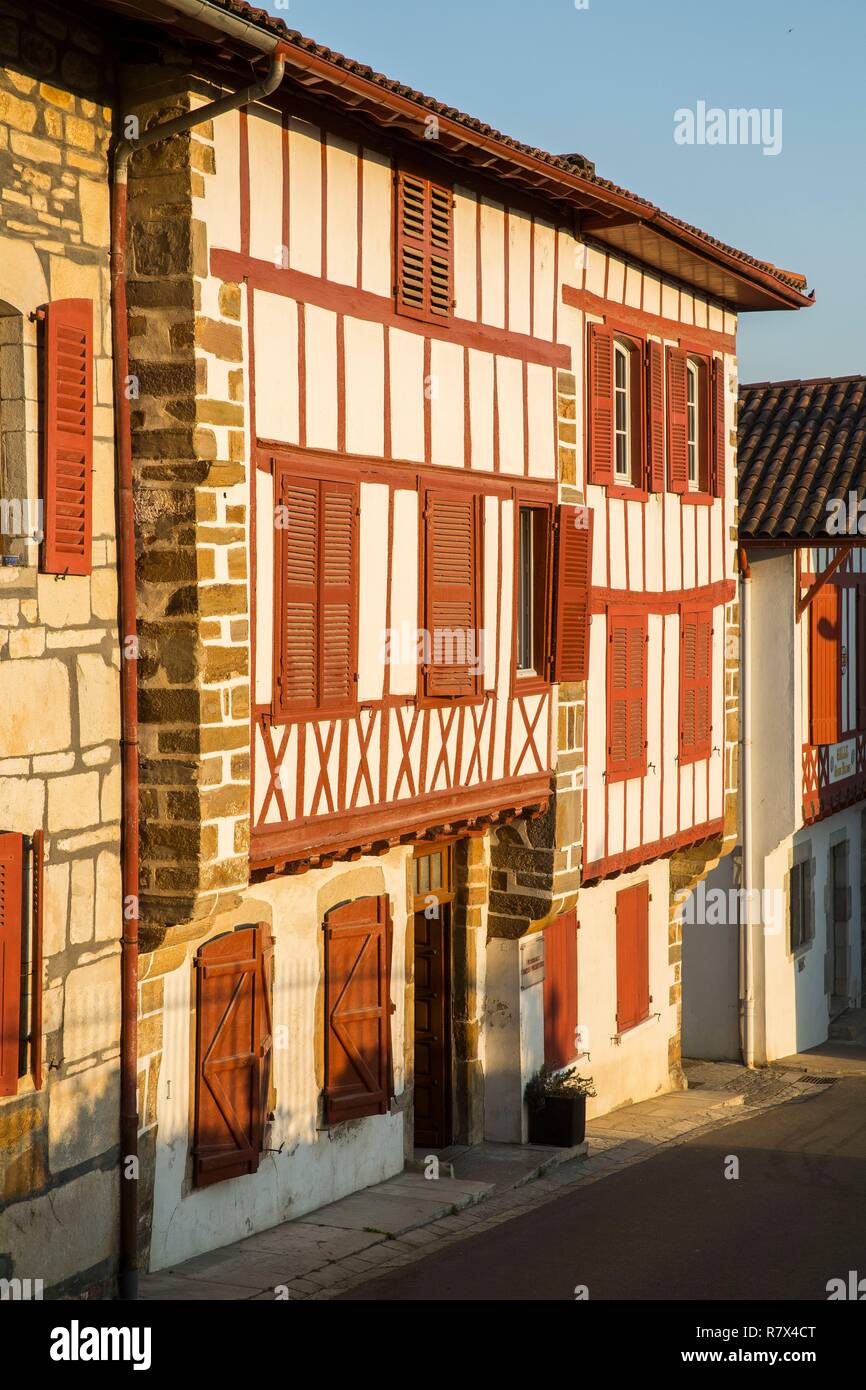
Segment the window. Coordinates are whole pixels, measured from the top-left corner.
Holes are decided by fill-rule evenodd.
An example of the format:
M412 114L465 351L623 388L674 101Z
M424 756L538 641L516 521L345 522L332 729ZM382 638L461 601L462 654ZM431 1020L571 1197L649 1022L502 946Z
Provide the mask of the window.
M344 710L355 703L357 683L357 536L358 496L355 482L298 477L295 468L278 464L275 493L280 502L276 513L277 601L275 607L275 711L283 715Z
M700 482L699 457L699 377L698 366L692 361L688 361L687 368L688 449L688 481L690 489L697 490Z
M453 193L425 178L401 171L397 177L396 192L396 263L397 267L396 306L400 313L427 321L446 318L453 313Z
M649 990L649 890L647 882L641 882L616 894L616 922L617 1032L621 1034L648 1018L652 1000Z
M812 884L813 870L813 860L808 858L792 866L789 879L789 923L790 949L793 954L808 945L814 937L814 918Z
M196 957L197 1002L196 1011L196 1054L193 1183L198 1188L257 1171L271 1113L272 998L273 984L273 940L265 923L229 932L202 945Z
M42 1087L42 924L43 832L38 830L31 838L12 832L0 832L0 1096L15 1096L21 1078L29 1069L36 1091Z
M618 780L643 775L646 769L647 647L647 618L643 615L608 613L608 660L607 675L608 741L607 780Z
M519 506L518 511L518 564L516 642L517 673L521 676L537 676L544 679L548 677L548 653L547 630L550 511L545 507Z
M840 616L839 587L830 580L824 584L812 600L809 610L810 634L810 742L816 746L835 743L839 740L841 694L840 671Z
M614 477L617 482L630 484L632 480L631 469L631 395L630 368L631 354L621 342L615 342L614 349L615 379L614 386L615 418L615 456Z
M480 506L478 497L467 488L427 490L424 511L425 615L424 647L422 672L425 695L432 699L473 696L479 690L484 667L482 637L478 629L481 587Z
M555 648L552 677L559 682L572 682L586 680L588 672L593 520L592 510L582 506L560 505L557 510L556 544Z
M592 324L590 328L588 373L589 383L589 481L597 484L644 488L649 470L644 451L646 433L643 415L644 388L643 375L644 350L642 342L625 335L619 335L606 325Z
M559 915L544 931L544 1060L547 1067L557 1069L567 1066L577 1056L577 983L577 923L575 910Z
M680 763L692 762L709 757L711 750L713 617L711 609L697 611L681 611L680 710Z
M324 924L325 946L325 1121L329 1124L387 1112L391 1094L390 995L391 932L387 896L361 898L334 908L326 914Z

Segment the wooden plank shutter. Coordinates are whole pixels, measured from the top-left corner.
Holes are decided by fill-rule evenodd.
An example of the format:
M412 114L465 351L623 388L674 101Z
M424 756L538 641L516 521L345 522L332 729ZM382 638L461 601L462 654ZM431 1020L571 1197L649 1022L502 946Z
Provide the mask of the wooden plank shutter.
M397 249L396 306L401 313L421 319L438 319L450 316L453 308L453 195L451 191L424 178L401 171L397 177Z
M685 493L688 488L688 411L687 356L686 351L668 347L667 352L668 415L668 445L669 489L675 493Z
M23 888L24 861L23 836L13 833L0 833L0 1097L17 1094L19 1067L22 976Z
M610 329L598 324L591 324L589 332L589 391L590 401L589 424L589 482L606 486L613 483L614 459L614 422L613 335Z
M88 299L56 300L45 309L44 358L44 387L43 570L48 573L91 574L92 564L93 302Z
M712 415L713 419L712 440L712 494L718 497L725 496L725 460L726 456L725 437L725 387L724 360L720 358L712 358Z
M712 724L712 650L713 622L711 609L681 613L680 706L680 760L695 760L708 757L710 753Z
M272 1042L272 941L267 925L245 927L205 943L196 957L197 987L197 1049L193 1162L194 1185L200 1187L257 1171L267 1122Z
M429 645L424 664L425 692L430 698L448 698L475 694L479 676L473 673L478 647L476 624L479 579L478 530L478 499L465 489L437 489L427 491L424 511L425 533L426 626Z
M856 690L857 730L866 730L866 589L858 587L856 591Z
M572 910L561 915L544 930L544 1049L545 1065L553 1070L567 1066L576 1056L577 1005L578 993L577 966L577 925L576 912Z
M824 745L837 742L839 738L840 686L840 618L839 587L828 581L817 593L810 606L810 740L813 745Z
M642 882L618 893L616 899L617 1031L621 1033L641 1022L648 1016L650 1003L649 986L648 940L649 932L649 892L647 882Z
M588 508L560 504L557 510L556 538L555 645L553 679L559 683L587 680L588 671L593 512Z
M665 449L664 426L664 356L662 346L658 341L648 341L647 346L647 401L648 423L648 450L647 473L649 489L653 491L664 491L665 485L664 460Z
M388 937L388 901L386 896L362 898L330 910L325 917L325 1115L327 1124L387 1112L389 1103L390 1035L390 951Z

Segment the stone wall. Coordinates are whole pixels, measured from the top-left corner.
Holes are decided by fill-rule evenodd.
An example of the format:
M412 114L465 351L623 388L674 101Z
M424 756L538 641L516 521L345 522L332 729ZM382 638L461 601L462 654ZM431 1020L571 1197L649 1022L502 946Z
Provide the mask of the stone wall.
M212 126L207 122L188 134L154 146L131 159L129 214L131 250L128 279L131 369L140 392L133 408L133 428L141 653L140 676L143 945L156 946L169 925L206 919L232 907L248 879L249 815L249 629L247 583L247 521L248 445L245 388L245 298L239 286L218 284L209 278L206 223L197 218L206 178L216 169ZM125 106L148 128L208 99L186 91L180 69L173 76L169 54L165 66L125 70ZM167 85L175 93L168 102L161 94Z
M93 570L87 577L39 574L37 545L19 537L4 536L5 563L0 568L0 828L28 835L45 832L43 1022L43 1087L37 1093L29 1076L19 1078L17 1096L0 1099L0 1276L37 1277L56 1293L109 1293L113 1287L117 1216L119 1001L119 938L121 930L119 704L112 374L109 314L109 201L107 154L112 122L112 70L103 47L103 29L71 17L70 7L0 0L0 429L2 440L0 499L39 500L41 437L41 345L32 311L58 298L83 297L94 301Z

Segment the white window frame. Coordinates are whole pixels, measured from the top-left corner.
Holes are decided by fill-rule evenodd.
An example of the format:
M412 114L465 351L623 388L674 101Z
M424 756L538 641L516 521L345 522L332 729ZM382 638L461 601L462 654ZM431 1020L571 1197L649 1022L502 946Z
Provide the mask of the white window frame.
M518 509L518 594L516 658L518 676L538 675L532 658L535 648L535 517L533 508L521 505ZM530 664L524 664L528 651Z
M619 485L628 486L632 484L632 395L631 348L615 338L614 346L614 482ZM618 420L618 403L620 398L624 398L625 410L625 425L621 427ZM617 380L617 369L619 361L623 361L624 373L624 384L620 386ZM625 464L623 469L620 465L620 440L624 441Z
M700 370L698 365L693 359L687 359L687 437L688 459L688 486L690 491L700 491Z

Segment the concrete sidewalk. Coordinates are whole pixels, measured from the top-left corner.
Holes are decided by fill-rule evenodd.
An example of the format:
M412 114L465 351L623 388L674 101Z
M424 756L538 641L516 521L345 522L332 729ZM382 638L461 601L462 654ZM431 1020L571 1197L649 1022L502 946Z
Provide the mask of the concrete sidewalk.
M608 1114L587 1124L587 1143L578 1151L489 1144L446 1150L440 1156L442 1177L431 1181L420 1171L409 1171L290 1222L172 1268L141 1278L141 1297L146 1300L257 1300L330 1298L356 1285L544 1204L569 1188L592 1182L743 1114L815 1094L815 1081L801 1073L766 1071L759 1076L732 1065L699 1063L686 1067L694 1088L667 1094Z

